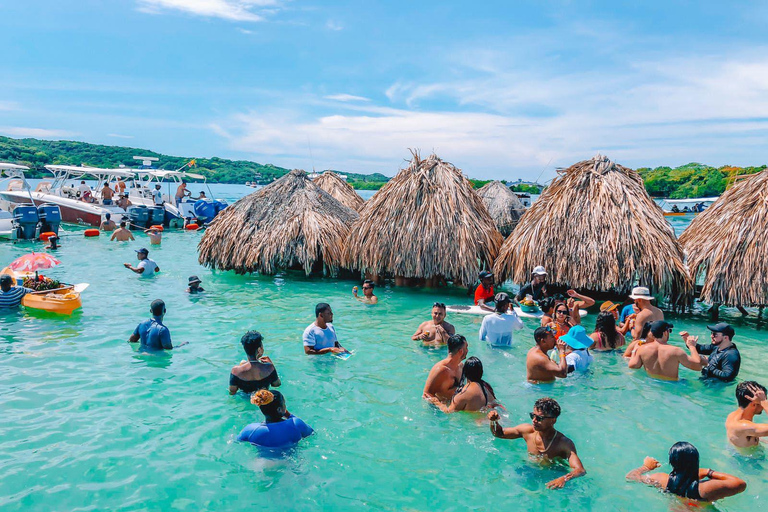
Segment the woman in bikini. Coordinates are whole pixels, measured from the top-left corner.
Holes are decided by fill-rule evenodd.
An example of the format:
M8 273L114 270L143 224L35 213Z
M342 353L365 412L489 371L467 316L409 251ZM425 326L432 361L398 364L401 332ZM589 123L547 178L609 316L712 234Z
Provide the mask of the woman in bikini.
M230 395L235 395L239 389L249 394L262 389L269 389L270 386L279 387L281 383L275 367L270 359L263 355L263 336L256 331L249 331L242 337L241 342L248 358L232 369L230 377L229 388Z
M444 412L449 413L460 411L477 412L489 407L496 407L498 404L492 387L482 379L483 375L483 366L480 360L476 357L471 357L466 360L463 367L461 380L449 405L447 406L437 400L431 401Z
M597 318L594 332L590 336L595 342L592 349L596 351L611 351L620 348L626 344L624 337L617 329L615 315L610 311L604 311L599 314Z

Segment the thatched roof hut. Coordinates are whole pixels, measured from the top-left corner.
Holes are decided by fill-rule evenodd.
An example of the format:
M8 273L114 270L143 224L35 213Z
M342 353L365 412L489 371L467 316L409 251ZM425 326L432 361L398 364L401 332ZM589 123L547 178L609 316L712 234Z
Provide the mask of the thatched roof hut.
M523 215L513 233L506 240L496 261L495 272L497 279L510 279L519 283L528 282L532 268L541 264L548 270L550 283L600 292L626 294L637 284L650 287L652 292L675 297L689 293L691 286L683 261L683 253L672 228L664 218L662 209L650 198L639 175L634 170L621 166L598 154L594 159L579 162L562 172Z
M525 211L525 207L517 196L509 187L498 181L491 181L477 191L501 234L506 237L510 235L522 215Z
M294 170L267 186L241 199L221 212L208 227L199 244L199 263L221 270L234 270L239 274L256 271L265 274L272 274L281 269L300 267L308 274L319 271L335 274L341 263L343 242L349 232L349 227L358 217L358 213L343 205L311 181L303 170Z
M768 305L768 245L764 239L768 230L768 169L739 182L727 191L707 209L696 217L680 237L680 242L684 249L692 280L704 272L704 281L700 299L707 303L746 307Z
M423 160L415 153L409 166L399 173L366 202L359 219L353 225L345 245L345 267L380 276L427 280L444 278L457 284L470 285L474 283L480 270L490 266L497 254L503 240L481 200L459 169L433 155Z
M357 211L361 210L365 202L346 181L341 178L335 173L331 171L326 171L314 180L314 183L347 207Z

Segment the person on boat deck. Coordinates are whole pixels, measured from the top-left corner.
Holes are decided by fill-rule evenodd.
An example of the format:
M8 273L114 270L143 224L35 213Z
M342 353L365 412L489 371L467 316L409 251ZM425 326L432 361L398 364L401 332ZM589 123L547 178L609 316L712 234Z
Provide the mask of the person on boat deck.
M448 339L455 334L455 327L446 321L446 308L445 303L435 302L432 307L431 313L432 319L419 325L418 329L412 337L412 341L421 340L425 343L423 344L436 345L447 343Z
M126 221L121 221L118 229L114 231L109 241L117 240L118 241L133 241L135 240L132 234L126 227L127 226Z
M474 300L475 305L479 306L483 309L493 311L493 307L489 306L487 303L493 302L495 295L493 285L494 282L493 275L490 271L484 270L479 273L480 283L475 291Z
M201 280L196 276L194 275L189 277L188 283L188 287L186 292L192 294L203 292L206 290L200 286Z
M526 296L530 296L534 301L538 301L545 297L549 296L546 285L547 273L543 266L538 266L533 269L531 282L521 287L516 296L518 302L526 298Z
M56 250L60 247L58 244L59 237L55 236L52 236L48 239L49 243L45 248L45 249L52 250Z
M154 189L156 190L152 191L152 195L155 206L162 206L164 203L163 195L161 190L161 186L160 184L156 184Z
M704 378L710 378L728 382L733 381L739 373L741 360L738 349L732 340L735 333L733 327L726 323L722 323L706 326L711 332L711 344L707 345L698 344L698 337L689 336L687 332L680 332L686 342L688 337L692 338L696 344L696 348L699 354L709 356L706 365L702 368L701 373Z
M125 210L130 206L132 206L132 202L129 199L129 193L125 192L118 197L116 204L119 207Z
M136 251L139 263L135 268L128 263L124 263L124 267L144 277L151 277L156 273L160 271L159 267L154 260L148 258L149 251L145 248L142 248Z
M553 330L549 327L538 327L534 332L534 338L536 345L527 352L526 361L527 381L534 383L546 383L553 382L558 378L566 378L568 374L568 370L566 358L566 345L564 341L560 340L556 340ZM551 350L557 347L559 356L559 364L553 362L547 354Z
M148 352L164 350L170 350L187 344L187 341L174 347L171 340L170 330L162 323L166 311L165 302L159 299L155 299L151 304L150 309L153 318L145 320L138 325L129 339L130 343L140 342L139 350L142 352Z
M455 393L452 398L449 405L444 404L437 398L433 396L429 397L429 401L445 413L451 413L460 411L475 412L480 411L488 407L495 407L498 405L495 394L492 387L482 379L483 375L483 366L481 362L478 358L473 356L467 359L463 366L462 374L459 385L456 389Z
M601 311L598 315L596 322L594 331L590 336L594 343L593 350L600 351L609 351L617 349L624 346L626 342L624 334L618 329L616 324L617 310L617 305L611 302L606 302L601 307Z
M363 292L363 297L358 297L358 291L357 287L353 287L353 296L358 300L365 303L374 304L378 304L378 298L374 294L375 283L371 280L365 280L362 286Z
M191 199L196 200L207 199L207 197L204 191L201 190L198 196L196 197L192 197L190 196Z
M339 344L333 322L333 313L330 305L326 303L318 303L315 308L316 320L306 328L303 334L303 342L305 355L315 355L331 353L343 353L348 351Z
M479 340L488 342L491 346L502 347L511 347L513 340L513 332L524 328L523 324L514 309L510 309L511 299L506 293L501 292L495 295L495 309L494 313L484 316L479 333Z
M650 293L649 289L645 287L634 287L630 298L635 301L635 305L638 311L631 328L632 338L639 340L643 325L647 322L664 321L664 313L658 308L652 305L651 302L654 298Z
M423 397L429 400L436 398L441 401L446 401L451 400L456 390L460 383L463 367L462 361L468 356L468 343L465 337L458 334L451 335L447 342L448 353L446 358L436 363L431 369L428 375L423 391Z
M275 367L269 357L264 356L263 337L259 332L251 330L244 334L240 340L248 359L233 367L230 375L229 386L229 395L235 395L239 389L249 394L262 389L267 389L271 386L278 387L282 385Z
M768 400L765 387L754 381L745 381L738 384L735 392L738 405L738 409L728 415L725 423L728 441L737 448L747 448L759 446L761 437L768 437L768 424L758 424L753 421L755 415L762 414L768 407Z
M0 277L0 309L12 308L20 305L23 297L28 293L32 292L34 290L20 286L14 286L15 282L14 278L7 274L2 274Z
M678 442L671 447L669 453L669 462L673 469L669 474L665 473L646 474L662 465L657 460L651 457L646 457L643 465L627 474L626 479L630 481L638 481L684 498L709 502L738 494L746 490L746 483L741 479L725 473L717 472L712 469L700 468L699 452L693 445L687 442Z
M113 205L113 199L114 193L107 182L105 182L101 191L102 204L106 206L107 205Z
M588 336L583 326L575 326L570 329L568 333L560 338L566 345L565 353L568 373L577 372L586 372L594 360L593 356L589 352L589 348L594 344L594 340Z
M124 181L123 182L121 177L118 177L116 182L115 185L115 191L119 196L123 194L125 191L126 185Z
M284 396L279 391L260 390L251 395L251 403L258 406L265 418L264 422L248 424L239 434L237 440L241 442L247 442L265 448L288 448L297 445L300 440L313 434L313 429L300 419L287 411Z
M152 227L145 230L144 233L147 234L150 240L150 245L160 245L162 241L162 233L158 228Z
M560 489L570 480L583 476L586 472L578 455L573 441L555 429L557 419L561 413L561 409L558 403L553 398L539 398L534 404L533 412L529 413L532 424L521 424L514 427L503 428L500 423L500 417L497 411L492 411L487 415L490 422L490 429L494 437L505 439L524 439L530 456L549 461L559 459L568 461L570 473L546 483L547 489Z
M175 205L178 207L182 199L186 196L191 196L191 192L187 189L187 185L185 181L182 181L178 187L175 196Z
M674 204L671 209L671 212L674 213L680 213L680 210L677 204Z
M79 185L77 190L78 190L80 198L84 199L86 193L91 194L91 190L89 186L86 184L84 180L82 180L80 185Z
M105 214L105 220L100 224L99 229L102 231L109 232L114 231L117 227L116 223L111 219L111 215L109 212Z
M686 343L691 355L686 354L683 349L667 344L674 325L661 321L651 322L650 331L656 341L655 343L647 343L639 347L628 363L629 368L636 369L644 367L648 376L659 379L677 381L679 373L679 366L682 365L692 370L700 371L704 363L697 351L695 341L693 337L686 338Z

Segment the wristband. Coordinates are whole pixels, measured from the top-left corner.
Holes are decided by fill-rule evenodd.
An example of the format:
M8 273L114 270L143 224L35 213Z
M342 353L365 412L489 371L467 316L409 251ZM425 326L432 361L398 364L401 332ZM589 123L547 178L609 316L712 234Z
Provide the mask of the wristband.
M711 479L713 477L714 471L713 469L709 469L706 476Z

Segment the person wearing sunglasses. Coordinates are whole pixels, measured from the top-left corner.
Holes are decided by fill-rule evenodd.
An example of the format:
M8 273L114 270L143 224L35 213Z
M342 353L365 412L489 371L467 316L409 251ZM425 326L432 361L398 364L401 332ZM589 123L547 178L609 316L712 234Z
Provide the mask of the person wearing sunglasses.
M529 456L539 459L543 462L558 460L567 460L570 468L570 472L547 483L546 488L551 489L560 489L569 481L587 474L578 455L573 441L554 428L561 411L559 404L553 398L541 398L534 403L533 412L528 413L533 422L505 428L500 425L500 417L497 411L491 411L488 415L491 433L497 438L508 439L525 439Z
M353 287L353 294L356 299L364 303L371 304L378 304L378 298L374 294L375 283L370 280L365 280L362 286L363 293L363 297L358 297L358 286Z
M445 321L446 315L446 307L444 303L437 302L433 304L431 312L431 320L423 322L412 337L412 341L420 340L426 345L443 345L447 343L449 338L455 334L455 329L453 325Z
M566 345L564 341L560 340L556 340L553 330L549 327L539 327L534 332L534 337L536 345L528 351L526 359L527 380L532 383L546 383L553 382L558 378L566 378L568 374L568 365L566 359ZM556 345L558 349L559 359L559 364L552 361L547 354L550 351L555 348Z
M697 351L695 338L691 337L686 338L686 345L690 352L690 356L681 348L667 344L674 325L662 320L651 323L650 331L656 341L655 343L647 343L639 347L629 360L628 367L634 369L645 368L646 372L650 377L663 380L675 381L679 380L679 366L681 365L692 370L699 371L706 364L705 359L701 357Z

